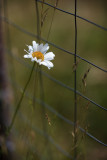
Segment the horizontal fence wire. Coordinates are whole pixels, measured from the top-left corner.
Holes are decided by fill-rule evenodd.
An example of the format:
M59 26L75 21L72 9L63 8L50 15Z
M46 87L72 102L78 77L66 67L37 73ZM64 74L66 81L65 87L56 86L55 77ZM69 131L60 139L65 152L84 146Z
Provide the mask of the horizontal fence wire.
M107 28L93 22L87 19L80 16L76 15L76 17L81 19L97 27L106 31L107 31ZM75 16L75 14L70 12L68 12L59 8L48 3L43 1L37 0L37 1L46 5L50 7L55 8L55 9L65 13L71 15Z
M61 119L65 122L73 126L74 126L74 122L73 122L65 117L59 113L54 109L53 108L53 107L47 104L41 100L37 98L34 99L35 101L35 102L41 105L46 108L51 112ZM107 144L104 143L92 135L84 129L82 127L78 126L78 127L80 130L82 132L86 135L88 136L95 141L101 144L106 147L107 147ZM20 91L21 90L22 92L23 88L22 87L13 80L12 79L12 83L14 87L15 87ZM33 97L33 96L26 91L25 94L25 96L29 99L33 101Z
M54 82L67 89L71 91L75 92L75 90L69 86L58 80L48 74L43 71L40 72L44 75L44 76L48 78ZM32 66L17 56L12 53L11 51L7 50L5 51L14 58L20 63L31 69L32 67ZM104 107L98 104L92 100L82 94L78 91L76 89L76 93L80 96L93 104L98 107L106 111L107 111L107 108Z
M5 17L0 17L1 19L10 25L14 27L20 31L28 35L33 37L37 38L39 37L37 35L30 32L19 26L11 21ZM69 54L73 55L75 54L62 48L49 41L48 41L45 39L41 37L38 38L45 42L48 43L54 47L65 52ZM77 54L76 53L76 57L77 57L82 60L95 67L96 68L97 68L107 73L107 70L103 68L102 68L99 66L89 61L82 57Z

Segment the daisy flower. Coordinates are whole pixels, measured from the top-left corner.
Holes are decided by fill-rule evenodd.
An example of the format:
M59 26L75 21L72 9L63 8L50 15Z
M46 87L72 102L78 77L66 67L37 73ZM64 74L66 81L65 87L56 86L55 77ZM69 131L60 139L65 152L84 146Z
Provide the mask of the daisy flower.
M43 65L47 67L48 67L48 69L52 68L54 66L52 62L50 61L54 59L55 55L53 52L51 52L45 53L48 51L49 47L47 43L44 45L42 44L38 45L40 44L36 43L36 41L33 41L32 44L34 45L30 46L32 45L26 45L28 46L28 50L27 52L24 48L25 53L26 51L27 53L28 54L24 55L24 58L31 58L31 61L36 61L39 65Z

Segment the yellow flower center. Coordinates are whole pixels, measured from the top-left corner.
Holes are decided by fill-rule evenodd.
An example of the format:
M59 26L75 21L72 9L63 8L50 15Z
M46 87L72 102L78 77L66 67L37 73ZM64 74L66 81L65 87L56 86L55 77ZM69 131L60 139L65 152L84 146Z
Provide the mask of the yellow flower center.
M43 62L44 58L44 55L39 51L34 52L32 54L33 58L36 57L37 59L41 59Z

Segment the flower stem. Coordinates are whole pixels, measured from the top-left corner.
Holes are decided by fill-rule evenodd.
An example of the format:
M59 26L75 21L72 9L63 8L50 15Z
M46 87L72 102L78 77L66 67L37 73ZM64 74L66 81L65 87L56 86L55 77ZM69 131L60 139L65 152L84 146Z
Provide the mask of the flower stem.
M36 107L35 102L36 102L35 99L38 88L37 86L38 84L38 75L39 69L38 71L39 66L37 62L36 64L36 68L34 78L34 88L33 101L33 109L35 109L35 105Z
M20 108L22 100L23 100L24 94L29 83L34 69L35 65L35 63L34 63L31 71L27 82L25 86L22 94L18 104L17 106L14 114L10 125L8 129L8 133L9 133L12 127L16 117L17 113Z

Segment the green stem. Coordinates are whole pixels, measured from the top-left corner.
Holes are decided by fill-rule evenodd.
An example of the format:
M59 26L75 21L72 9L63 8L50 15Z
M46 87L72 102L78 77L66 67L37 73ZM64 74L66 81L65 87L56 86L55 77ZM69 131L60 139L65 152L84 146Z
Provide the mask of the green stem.
M38 89L36 85L38 84L38 74L39 70L38 72L39 65L37 63L36 67L34 79L34 89L33 102L33 109L35 109L35 101L36 93Z
M24 94L29 83L34 69L35 65L35 63L34 63L31 71L27 82L25 86L21 97L17 106L14 114L10 125L8 129L8 133L9 133L12 127L16 117L17 113L20 108L22 100L23 100Z

